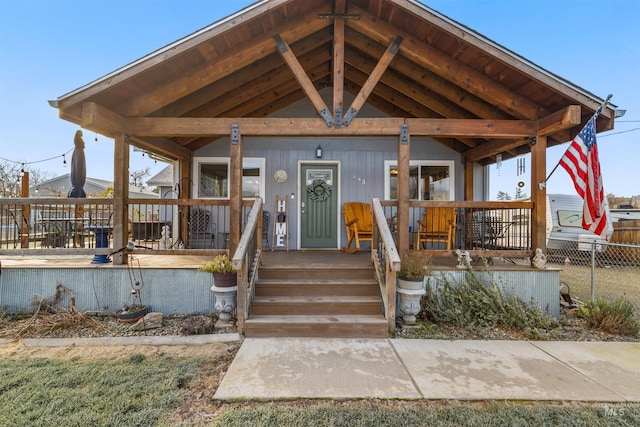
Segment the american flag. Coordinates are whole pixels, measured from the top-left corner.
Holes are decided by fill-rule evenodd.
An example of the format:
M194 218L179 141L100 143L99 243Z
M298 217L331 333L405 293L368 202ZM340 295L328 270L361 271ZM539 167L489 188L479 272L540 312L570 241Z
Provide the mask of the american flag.
M602 109L598 109L585 126L573 140L560 161L560 165L568 172L572 179L577 193L584 199L582 222L582 228L593 232L606 238L607 222L605 204L605 197L596 142L596 118Z

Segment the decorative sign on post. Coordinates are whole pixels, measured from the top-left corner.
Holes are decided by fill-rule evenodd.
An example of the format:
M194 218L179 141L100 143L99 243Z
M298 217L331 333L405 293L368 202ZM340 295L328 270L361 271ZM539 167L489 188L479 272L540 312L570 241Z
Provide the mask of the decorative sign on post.
M274 222L274 233L272 249L279 248L286 249L288 252L288 242L289 238L288 231L288 211L287 198L280 198L276 195Z

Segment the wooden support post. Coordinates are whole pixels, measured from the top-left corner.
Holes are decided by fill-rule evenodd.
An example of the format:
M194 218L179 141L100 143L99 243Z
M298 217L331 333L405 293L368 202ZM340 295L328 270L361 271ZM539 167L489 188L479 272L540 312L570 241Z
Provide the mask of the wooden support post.
M408 127L405 123L401 128L398 143L398 164L397 187L398 206L397 211L397 240L398 252L401 257L408 252L409 248L409 183L410 161L410 140Z
M119 134L114 141L114 196L113 229L113 248L116 250L126 246L128 242L128 212L129 180L129 144L126 140L124 134ZM128 262L127 255L124 251L114 255L112 260L114 265L122 265Z
M474 201L474 162L468 161L464 161L464 201Z
M191 198L191 184L192 166L191 159L187 160L180 160L180 167L179 172L180 176L179 181L180 195L180 199L187 200ZM182 242L188 245L189 236L188 232L189 228L189 206L180 206L180 235Z
M242 138L238 124L234 124L231 128L230 149L230 181L229 185L230 191L230 219L229 242L229 248L230 258L232 257L238 246L241 234L242 214L242 182L243 150Z
M540 248L544 252L546 252L546 176L546 160L547 136L537 136L535 142L531 148L531 185L533 208L531 224L532 226L532 249Z
M344 20L340 19L336 19L334 22L333 60L333 109L335 122L335 126L339 128L342 127L344 92L344 55L345 29Z
M30 209L30 205L22 205L22 215L24 220L20 221L22 230L21 241L21 248L28 248L29 244L29 231ZM29 198L29 172L23 172L21 184L21 198ZM15 218L18 220L20 218Z

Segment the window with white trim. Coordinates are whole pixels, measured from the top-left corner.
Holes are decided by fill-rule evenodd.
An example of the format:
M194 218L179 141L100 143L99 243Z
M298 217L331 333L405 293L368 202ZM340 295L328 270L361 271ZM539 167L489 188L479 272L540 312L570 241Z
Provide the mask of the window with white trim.
M193 194L197 198L220 198L224 199L229 198L229 184L230 158L225 158L200 157L194 159L194 169L196 172L196 177ZM251 198L262 197L264 200L265 186L264 174L265 166L265 158L243 158L243 176L242 178L243 186L242 190L243 198Z
M455 200L455 196L454 161L438 160L410 160L409 183L409 198L413 200ZM397 161L393 160L388 160L384 162L385 170L385 200L397 199L397 174L398 172Z

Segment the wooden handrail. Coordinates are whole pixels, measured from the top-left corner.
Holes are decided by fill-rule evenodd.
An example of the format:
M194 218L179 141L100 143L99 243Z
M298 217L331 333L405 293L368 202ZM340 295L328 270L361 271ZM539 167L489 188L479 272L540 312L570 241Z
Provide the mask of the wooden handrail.
M239 333L244 333L244 325L249 312L253 291L257 277L257 266L260 261L261 252L260 245L262 241L262 227L261 225L262 199L256 199L253 204L243 231L237 248L231 260L234 268L237 272L237 328ZM248 253L253 246L257 249L255 254ZM254 265L249 266L252 260ZM255 245L251 245L252 241Z
M395 333L396 291L396 275L400 268L400 257L390 230L381 204L379 198L374 198L372 201L374 220L372 248L372 259L377 273L378 283L385 307L385 317L388 323L388 329L390 334ZM384 268L380 263L380 254L378 254L378 249L374 247L378 233L382 244L383 255L386 262ZM384 277L384 283L382 283L381 277Z

